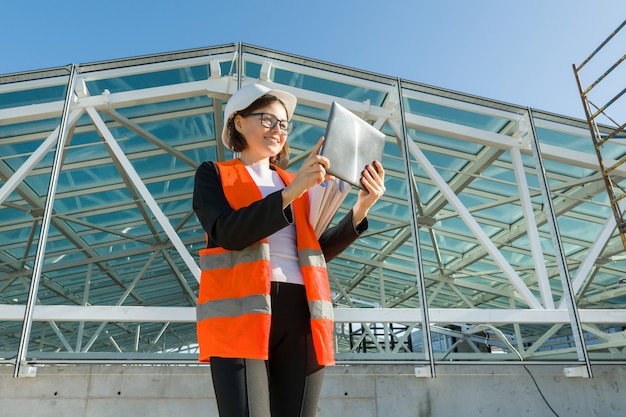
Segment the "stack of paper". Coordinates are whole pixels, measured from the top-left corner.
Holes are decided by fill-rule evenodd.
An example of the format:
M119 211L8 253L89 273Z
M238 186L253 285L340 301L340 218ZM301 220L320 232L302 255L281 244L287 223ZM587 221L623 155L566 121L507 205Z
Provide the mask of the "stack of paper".
M337 178L334 180L328 180L311 188L308 192L310 203L310 213L309 220L315 231L318 239L329 224L342 203L351 189L351 185Z

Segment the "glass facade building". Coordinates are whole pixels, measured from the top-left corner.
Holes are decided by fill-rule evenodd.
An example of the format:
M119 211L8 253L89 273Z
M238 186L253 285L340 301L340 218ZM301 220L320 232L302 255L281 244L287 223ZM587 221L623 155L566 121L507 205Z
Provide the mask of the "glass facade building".
M238 87L256 82L288 91L298 97L290 143L292 171L296 169L324 132L331 103L335 100L386 134L384 158L387 194L370 211L370 230L328 266L335 309L337 361L342 362L412 361L430 366L432 373L440 361L553 361L583 364L590 370L592 362L626 360L626 258L586 121L250 45L234 44L0 76L0 358L6 364L84 361L192 362L196 359L195 308L199 277L198 254L206 238L190 206L195 168L203 161L232 159L218 137L223 125L223 106ZM354 188L338 211L345 214L357 198ZM622 146L614 145L607 157L617 160L625 154ZM626 167L618 166L614 175L626 179Z

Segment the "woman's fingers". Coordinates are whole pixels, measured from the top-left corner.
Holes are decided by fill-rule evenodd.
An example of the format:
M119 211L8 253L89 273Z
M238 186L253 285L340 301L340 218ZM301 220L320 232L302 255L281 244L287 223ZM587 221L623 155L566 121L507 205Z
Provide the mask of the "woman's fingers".
M312 150L310 155L317 155L323 144L325 138L322 136Z
M374 163L367 165L363 172L363 176L372 181L380 185L384 185L384 170L382 166L378 161L374 161Z
M384 180L384 169L379 161L374 161L374 163L367 165L363 172L362 177L362 182L366 189L371 193L377 198L383 195L385 191Z
M368 164L362 172L361 181L365 189L360 189L358 194L357 201L353 207L353 221L355 226L359 224L367 215L369 210L383 195L385 191L384 178L384 169L381 163L375 160L372 164Z
M285 207L308 190L317 184L319 184L326 180L333 180L334 176L328 174L326 170L330 165L328 158L318 155L319 150L323 143L324 137L321 137L317 144L315 145L308 158L302 164L291 183L282 191L283 201L283 207Z
M312 164L320 164L326 169L330 166L330 162L327 157L319 155L318 154L323 144L325 138L322 136L312 150L307 160Z
M310 166L316 174L320 174L315 183L319 184L320 183L326 180L333 180L336 178L334 176L327 173L326 171L330 166L330 162L327 157L318 155L319 151L323 144L325 138L322 136L312 150L308 158L305 162L303 167L306 166ZM312 186L316 184L311 184Z

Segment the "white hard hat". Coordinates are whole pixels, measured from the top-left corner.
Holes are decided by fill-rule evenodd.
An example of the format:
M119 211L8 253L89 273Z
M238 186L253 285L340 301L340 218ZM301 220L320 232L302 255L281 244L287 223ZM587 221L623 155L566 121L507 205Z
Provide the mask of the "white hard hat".
M287 118L291 119L297 103L297 98L293 95L287 92L279 90L271 89L265 86L258 84L250 84L236 91L230 98L225 106L224 115L224 126L222 130L222 141L225 146L230 149L230 138L228 130L228 120L237 112L245 109L256 100L264 95L268 94L276 97L284 103L287 111Z

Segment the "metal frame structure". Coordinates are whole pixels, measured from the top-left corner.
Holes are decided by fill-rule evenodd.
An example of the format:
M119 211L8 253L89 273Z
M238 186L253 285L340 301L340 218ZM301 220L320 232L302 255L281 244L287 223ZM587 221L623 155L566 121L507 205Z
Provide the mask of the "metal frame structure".
M606 84L607 77L617 70L620 64L626 60L626 54L624 54L612 64L610 68L605 71L587 86L583 87L581 73L585 68L615 37L626 24L625 20L579 65L573 65L573 69L591 136L598 159L600 170L603 176L613 211L625 251L626 249L626 223L620 201L626 197L626 190L620 184L622 177L614 173L616 169L626 163L626 157L622 156L615 163L607 165L604 160L604 153L610 153L611 142L626 139L626 123L620 123L609 115L609 110L614 110L618 101L626 92L626 87L616 94L612 94L607 98L601 93L592 100L592 96L600 89L602 81ZM602 133L598 126L598 121L603 117L609 123L613 124L614 129L608 133ZM604 105L596 106L597 99L604 99ZM618 108L613 114L621 114ZM623 146L619 141L617 146Z
M205 237L191 209L194 171L201 161L230 159L218 136L223 124L222 107L238 86L256 81L297 95L296 130L290 135L291 169L296 169L323 133L331 102L337 101L385 133L386 196L370 211L370 230L328 266L335 305L337 356L338 361L409 361L425 364L432 377L439 361L562 361L582 366L584 376L592 376L592 361L625 361L626 287L622 284L626 266L620 239L585 121L245 44L235 44L0 76L0 355L20 376L23 365L80 361L115 361L188 362L196 360L195 306L199 275L197 256ZM349 210L357 195L353 189L340 208L339 216ZM619 165L613 172L624 179L626 170ZM596 129L605 135L610 129L600 124ZM609 156L615 161L623 156L622 150Z

